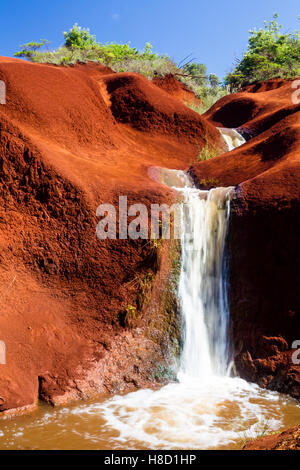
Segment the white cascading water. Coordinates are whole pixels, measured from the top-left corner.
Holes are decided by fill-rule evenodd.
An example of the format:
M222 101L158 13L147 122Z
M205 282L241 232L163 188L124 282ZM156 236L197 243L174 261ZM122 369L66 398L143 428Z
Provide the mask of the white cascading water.
M181 366L178 377L182 382L186 376L203 378L214 375L227 375L229 371L228 323L229 319L226 290L226 283L227 273L224 253L229 214L231 188L217 188L206 191L187 188L182 190L184 194L184 203L182 207L182 235L181 239L182 263L179 284L179 296L184 321L183 338L183 348L181 360Z
M222 136L228 147L229 152L230 151L244 144L246 141L242 135L238 133L239 132L235 129L222 128L218 128Z
M182 210L182 235L181 239L182 259L182 266L179 285L179 293L184 321L184 331L183 348L180 371L178 377L183 381L185 376L203 377L214 375L229 375L230 367L228 328L229 316L227 300L227 269L225 255L225 243L228 225L230 206L230 194L233 188L215 188L208 191L203 191L191 188L190 182L186 181L185 188L180 189L184 194L184 202ZM218 128L230 151L245 143L245 139L234 129Z
M71 410L73 428L75 419L77 432L82 442L86 441L88 447L93 442L101 448L122 449L200 449L227 448L255 435L261 425L266 423L269 431L278 429L286 424L285 417L291 414L291 408L295 416L300 413L299 405L289 397L262 389L237 377L230 377L230 354L228 336L228 314L226 279L226 237L232 188L217 188L206 191L195 189L189 176L182 171L161 169L157 170L161 181L178 190L184 198L181 217L182 227L181 248L182 254L178 296L180 301L183 321L183 345L177 382L172 382L158 389L145 389L123 395L116 395L102 402L80 405ZM235 130L219 129L230 149L243 143L243 139ZM43 423L43 430L46 425L52 426L52 422L61 423L70 415L64 409L46 417L49 421ZM60 424L61 439L64 439L64 424ZM95 423L99 423L95 434Z

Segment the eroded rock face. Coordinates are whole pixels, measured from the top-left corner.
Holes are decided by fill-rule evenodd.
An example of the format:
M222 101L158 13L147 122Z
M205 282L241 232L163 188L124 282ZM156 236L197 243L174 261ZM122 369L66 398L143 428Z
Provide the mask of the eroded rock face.
M7 363L0 366L0 411L29 409L40 398L55 404L96 394L139 387L166 378L169 357L178 350L178 318L168 246L162 246L159 253L149 242L127 240L98 240L95 234L97 222L96 210L100 203L112 203L117 207L119 195L128 195L128 204L172 202L174 196L171 190L148 178L147 170L152 165L186 170L196 159L207 138L216 145L222 146L221 137L214 125L243 127L245 134L254 137L238 150L192 166L191 171L196 181L203 178L218 180L218 185L236 185L236 197L233 201L230 240L232 263L230 296L237 369L241 375L262 385L299 396L299 369L291 363L291 341L297 338L299 327L299 249L299 106L290 103L291 83L269 84L221 99L204 118L186 107L159 84L151 83L137 74L115 74L108 68L93 64L66 68L2 58L0 62L0 79L6 83L8 104L0 106L0 197L0 300L1 304L0 331L7 348ZM141 297L141 281L147 277L153 280ZM138 315L128 320L126 313L130 305L135 307Z
M271 204L256 206L251 205L241 210L236 199L233 203L230 236L231 263L230 284L230 303L233 335L236 347L236 368L240 375L248 380L258 382L261 386L291 394L300 399L300 368L292 363L290 350L293 342L298 339L297 335L300 330L298 285L300 280L297 266L300 260L297 246L300 234L299 225L300 205L293 203L287 207L276 208Z
M7 363L0 366L0 411L20 409L36 403L38 397L54 404L103 392L134 388L165 379L156 369L167 368L169 355L177 329L176 308L170 301L167 308L162 308L171 270L167 246L155 247L143 240L97 240L96 235L96 210L100 203L110 203L117 207L119 195L128 195L128 204L143 203L149 208L151 203L172 202L173 192L148 178L147 169L153 165L182 169L188 168L205 142L207 132L214 140L220 137L214 126L146 79L135 74L114 74L109 68L93 64L65 68L0 58L0 79L6 83L7 94L6 105L0 105L0 197L0 300L1 304L0 339L6 342ZM128 306L135 307L133 319L126 318ZM145 114L138 127L135 118ZM145 278L152 281L140 289Z
M205 116L219 126L233 126L244 130L244 135L252 138L239 148L211 160L193 165L190 171L198 185L204 179L218 180L218 185L235 186L235 192L231 205L229 244L230 252L230 305L232 334L235 347L235 363L237 372L247 380L258 382L261 386L291 394L295 398L300 398L300 367L292 362L291 345L300 335L300 299L299 294L300 276L299 271L300 253L298 248L300 233L300 105L292 103L292 83L274 80L246 90L240 93L222 98Z
M176 79L174 75L168 74L162 77L155 77L152 81L155 85L159 87L168 93L175 98L184 103L189 105L200 106L201 104L201 100L195 96L193 92L184 84Z
M222 145L222 140L214 126L204 119L197 113L188 108L169 93L165 92L162 88L150 82L140 75L131 73L124 73L110 75L104 78L105 83L110 97L112 114L117 121L123 123L130 124L133 128L159 135L179 136L181 140L185 139L189 142L202 145L206 143L206 138L210 140L214 140L216 145Z

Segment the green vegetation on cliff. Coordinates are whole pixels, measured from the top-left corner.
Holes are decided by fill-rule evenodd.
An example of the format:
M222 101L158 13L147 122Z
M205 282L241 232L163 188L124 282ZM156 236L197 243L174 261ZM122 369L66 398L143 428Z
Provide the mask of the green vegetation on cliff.
M250 30L250 36L248 42L248 48L242 59L238 63L233 72L228 74L225 78L225 84L229 85L232 90L260 81L275 78L292 78L300 75L300 31L297 30L292 33L281 33L282 26L277 23L278 14L274 14L273 19L270 23L264 22L264 28Z
M285 34L281 32L282 26L277 23L278 14L274 14L272 22L264 22L264 28L250 30L250 36L248 42L248 48L243 57L237 64L232 72L227 74L223 86L215 74L207 75L206 65L190 61L180 67L168 55L161 55L153 52L151 43L145 43L144 50L140 51L129 44L105 43L97 42L95 36L91 34L88 28L82 28L76 24L68 32L64 32L64 45L53 51L48 50L49 42L44 39L39 42L30 42L21 46L21 50L15 53L15 57L24 57L34 62L47 63L58 65L72 65L76 63L97 62L109 66L116 72L132 72L139 73L150 79L156 76L171 74L190 88L202 103L196 110L201 113L207 110L220 98L225 95L228 89L235 91L244 86L260 81L275 78L292 78L300 75L300 31L289 32Z
M97 62L110 67L116 72L132 72L139 73L150 79L168 74L176 75L176 78L188 86L202 102L203 106L197 111L202 112L209 108L212 104L225 94L225 90L220 85L219 78L214 74L207 75L206 65L200 63L190 62L180 68L170 57L153 52L151 43L146 43L143 52L128 44L108 43L104 44L96 41L96 37L90 33L89 29L82 28L76 24L68 32L64 32L64 45L53 51L47 50L49 43L46 39L39 42L31 42L20 46L20 51L15 53L15 57L24 57L34 62L61 65L73 65L77 63L85 63L89 61Z

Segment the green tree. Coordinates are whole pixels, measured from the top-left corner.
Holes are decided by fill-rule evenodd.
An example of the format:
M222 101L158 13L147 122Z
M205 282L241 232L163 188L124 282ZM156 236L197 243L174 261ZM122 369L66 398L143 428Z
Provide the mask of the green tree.
M210 74L208 77L209 83L212 88L217 88L220 83L219 77L215 74Z
M17 52L13 55L16 57L25 57L31 59L35 56L36 56L38 51L43 47L46 45L50 44L48 40L44 39L39 41L41 42L37 42L31 41L33 42L26 43L20 46L21 50Z
M270 23L264 22L264 28L250 30L250 36L248 42L248 48L242 59L238 63L233 72L228 74L225 78L225 83L234 89L259 81L278 77L289 78L300 75L300 33L297 29L294 33L283 34L281 31L283 26L277 23L278 14L274 14L273 19Z
M201 63L192 62L187 64L183 67L183 72L191 77L196 84L200 86L204 86L207 82L207 69L205 65Z
M68 32L64 32L65 46L69 48L88 49L94 46L97 46L96 38L95 35L91 35L89 28L85 29L80 27L76 22Z

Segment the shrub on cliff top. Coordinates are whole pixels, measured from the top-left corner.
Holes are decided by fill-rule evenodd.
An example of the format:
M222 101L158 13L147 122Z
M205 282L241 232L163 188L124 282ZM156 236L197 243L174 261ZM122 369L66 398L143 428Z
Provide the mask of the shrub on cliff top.
M153 52L151 43L146 43L143 52L128 44L108 43L104 44L97 42L95 36L91 34L89 29L82 28L76 24L69 31L63 33L65 41L64 45L53 51L41 50L49 42L45 40L36 43L31 42L21 46L21 50L14 55L18 57L24 57L34 62L43 63L48 63L58 65L72 65L76 63L85 63L89 61L98 62L108 66L117 72L132 72L139 73L150 79L157 75L162 76L169 74L173 74L184 83L201 99L203 106L196 110L201 113L210 107L218 99L226 93L220 86L219 80L217 76L213 74L207 76L206 67L204 64L194 63L189 63L180 69L171 58L165 55L160 55Z
M238 63L233 72L228 74L225 78L225 83L229 85L232 90L255 82L273 78L291 78L300 75L300 31L297 30L293 33L284 34L281 32L282 26L276 21L279 15L275 14L271 23L264 22L264 28L250 30L250 36L248 42L248 48L242 59Z
M82 28L75 23L72 28L68 32L64 32L65 44L66 47L71 48L86 49L95 47L97 45L95 36L90 34L89 28Z
M45 40L38 42L30 42L21 46L21 51L15 53L14 55L18 57L25 57L35 62L39 62L68 65L71 65L77 62L84 62L91 61L100 62L109 66L113 66L117 63L120 68L121 64L131 61L148 61L149 63L168 59L169 65L174 65L170 59L165 56L159 55L152 51L152 44L146 43L143 51L139 51L128 44L106 43L107 44L98 43L95 36L90 33L89 29L82 28L76 24L68 31L63 33L65 41L64 45L53 51L41 51L44 45L50 43Z
M20 46L21 50L15 53L14 56L19 57L24 57L33 60L33 59L38 53L37 51L49 43L50 42L45 39L41 40L39 41L41 42L34 42L34 41L24 44Z

